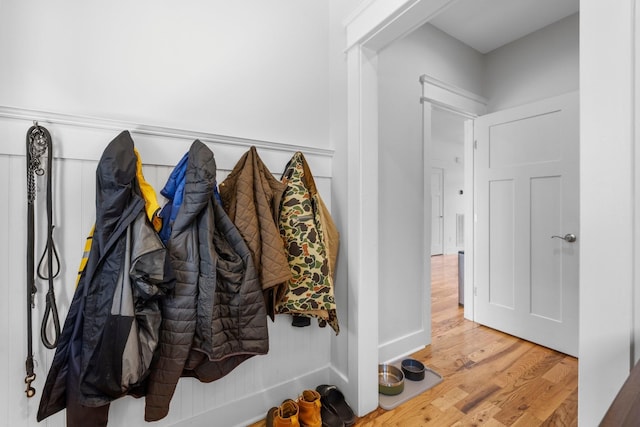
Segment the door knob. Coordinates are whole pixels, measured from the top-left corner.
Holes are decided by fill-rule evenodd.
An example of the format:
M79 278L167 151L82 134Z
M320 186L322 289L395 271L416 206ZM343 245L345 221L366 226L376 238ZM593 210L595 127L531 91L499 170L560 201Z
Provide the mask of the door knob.
M566 241L567 242L572 243L576 241L576 237L574 234L570 233L564 236L560 236L556 235L551 236L551 238L559 238Z

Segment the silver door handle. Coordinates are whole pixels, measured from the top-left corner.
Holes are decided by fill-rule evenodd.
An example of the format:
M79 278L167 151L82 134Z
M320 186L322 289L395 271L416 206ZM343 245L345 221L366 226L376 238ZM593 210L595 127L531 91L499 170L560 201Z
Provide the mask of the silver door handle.
M575 235L571 233L567 234L563 237L563 236L554 235L550 237L553 238L559 238L566 241L567 242L572 243L576 241L576 239L577 239Z

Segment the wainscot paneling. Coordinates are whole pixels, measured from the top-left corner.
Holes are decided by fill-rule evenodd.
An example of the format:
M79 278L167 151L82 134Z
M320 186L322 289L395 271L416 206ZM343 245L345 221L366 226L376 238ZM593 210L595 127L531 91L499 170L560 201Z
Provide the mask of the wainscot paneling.
M190 131L12 108L0 106L0 222L4 237L0 242L0 282L2 286L0 301L0 379L0 427L65 426L64 410L38 425L36 415L43 385L55 351L44 348L40 341L39 332L44 310L45 281L37 280L38 291L33 311L34 355L36 362L35 398L28 399L25 394L26 320L26 192L25 145L26 132L35 120L51 132L54 146L54 237L60 257L61 271L55 282L57 303L62 323L74 293L76 274L86 235L95 219L95 167L106 145L122 130L130 130L142 158L145 177L154 186L162 204L159 192L173 168L196 137L207 144L215 154L218 170L218 182L222 181L240 158L252 145L256 146L261 157L277 179L296 150L304 153L314 174L320 193L330 208L332 151L309 147L227 137ZM218 426L245 425L265 417L266 411L286 398L295 398L301 391L329 380L332 328L318 328L315 320L309 328L292 328L289 316L277 316L275 323L269 320L270 350L267 355L251 358L220 380L205 385L188 377L180 380L167 417L154 426L211 425L213 419ZM110 410L110 426L144 426L144 400L125 397L113 403ZM39 178L36 205L36 257L42 254L46 224L43 181Z

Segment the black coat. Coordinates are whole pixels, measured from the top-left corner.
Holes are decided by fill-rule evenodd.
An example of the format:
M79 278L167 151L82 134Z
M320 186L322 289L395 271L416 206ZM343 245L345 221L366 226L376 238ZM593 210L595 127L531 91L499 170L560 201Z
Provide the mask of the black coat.
M128 393L134 393L146 378L158 341L161 319L158 299L173 286L169 276L165 278L166 250L146 217L144 200L140 192L136 178L136 156L130 134L125 131L116 137L106 148L98 164L96 174L96 219L91 248L86 267L76 289L43 391L37 418L38 422L67 407L67 426L106 425L109 402Z

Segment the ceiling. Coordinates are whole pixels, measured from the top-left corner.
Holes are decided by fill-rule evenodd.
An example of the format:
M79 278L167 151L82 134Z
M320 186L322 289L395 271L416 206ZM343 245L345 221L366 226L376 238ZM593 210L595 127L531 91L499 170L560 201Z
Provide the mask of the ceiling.
M459 0L448 7L429 22L434 26L478 51L484 54L542 28L550 24L575 13L579 11L579 0Z

